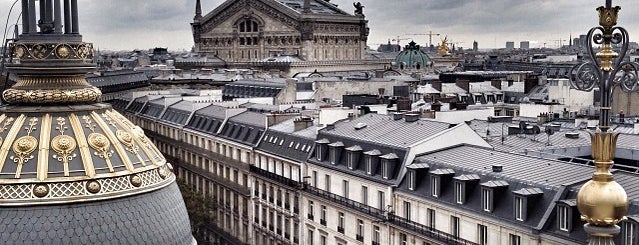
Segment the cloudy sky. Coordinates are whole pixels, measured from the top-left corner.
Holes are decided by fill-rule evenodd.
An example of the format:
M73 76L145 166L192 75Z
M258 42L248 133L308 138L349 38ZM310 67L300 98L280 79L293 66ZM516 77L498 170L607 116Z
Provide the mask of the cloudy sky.
M414 38L416 42L423 44L427 43L427 36L410 36L405 34L427 33L429 31L446 35L455 42L461 42L460 46L471 47L473 40L477 40L481 48L503 47L506 41L531 41L531 47L542 46L545 42L549 48L558 45L557 39L568 39L571 33L575 36L586 32L591 27L597 24L597 14L593 9L603 4L604 0L575 1L571 0L357 0L362 2L370 27L369 45L376 47L379 43L387 43L388 39L405 38ZM175 50L191 48L193 44L190 26L194 13L195 0L79 0L80 4L81 29L86 41L92 42L101 49L124 50L162 46ZM639 40L639 29L639 19L631 9L639 9L639 1L633 0L618 1L614 3L622 6L620 24L628 29L633 40ZM9 8L15 0L0 0L0 23L4 25ZM206 14L218 5L224 0L202 0L203 10ZM353 0L330 0L351 13ZM15 23L19 13L20 3L10 17L10 23ZM402 46L409 41L403 40Z

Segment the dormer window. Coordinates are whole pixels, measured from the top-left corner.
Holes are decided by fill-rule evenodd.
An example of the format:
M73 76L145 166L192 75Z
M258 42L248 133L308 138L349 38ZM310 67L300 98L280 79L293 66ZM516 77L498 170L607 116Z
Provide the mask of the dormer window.
M509 185L507 182L500 180L492 180L481 184L482 194L482 210L486 212L493 212L496 208L495 204L495 200L500 191L507 189Z
M558 201L556 208L557 208L557 227L560 231L567 232L571 232L574 218L573 217L573 210L577 205L575 199L571 199L569 200L564 200Z
M345 145L341 142L335 142L328 145L329 147L329 162L334 165L338 163L341 157L341 152L344 146Z
M449 176L455 175L455 171L451 169L438 169L436 170L430 171L431 176L430 180L431 188L431 196L436 197L440 197L442 188L442 179L445 178L449 178Z
M415 190L416 184L416 170L408 170L407 174L408 188L410 190Z
M398 157L395 153L391 153L386 155L380 156L382 163L382 177L385 179L391 179L394 175L395 165L398 161Z
M379 158L378 156L382 153L378 150L372 150L370 151L364 152L365 169L367 174L369 175L373 175L376 173L377 169L377 165Z
M359 159L362 149L362 148L356 145L345 149L347 152L347 164L348 168L352 170L358 168Z
M326 139L322 139L315 142L316 144L315 156L318 162L319 161L324 161L326 153L328 148L328 144L331 143Z
M431 195L434 197L439 197L440 195L440 188L441 188L440 184L441 180L440 181L440 176L431 176Z
M478 175L474 174L469 174L465 175L461 175L456 177L454 177L454 182L455 202L458 204L464 204L466 201L466 196L468 192L472 189L474 182L475 182L479 181L480 177Z
M543 191L538 188L524 188L513 192L514 196L514 214L515 220L523 222L527 220L528 211L528 207L531 202L535 201L537 197L543 195Z

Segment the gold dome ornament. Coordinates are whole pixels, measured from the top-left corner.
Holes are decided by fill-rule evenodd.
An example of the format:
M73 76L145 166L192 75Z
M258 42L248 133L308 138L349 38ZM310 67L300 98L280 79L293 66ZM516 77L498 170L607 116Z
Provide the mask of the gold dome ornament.
M595 133L591 134L592 144L592 155L595 160L595 166L596 170L592 179L582 186L578 194L577 199L578 208L581 214L581 219L593 225L602 226L607 226L616 225L627 218L624 217L628 210L628 200L627 195L623 187L616 182L610 170L614 163L613 161L615 154L618 134L610 131L605 133L598 129Z

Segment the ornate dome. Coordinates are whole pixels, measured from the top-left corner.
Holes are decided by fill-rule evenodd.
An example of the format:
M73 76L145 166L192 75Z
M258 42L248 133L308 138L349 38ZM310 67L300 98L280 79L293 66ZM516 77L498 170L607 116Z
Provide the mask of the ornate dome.
M85 74L94 69L92 44L82 42L79 33L76 0L65 1L64 31L62 27L61 6L52 0L37 1L44 12L36 22L36 1L23 0L23 33L10 46L13 62L6 67L19 78L15 86L3 92L3 98L8 104L0 108L0 222L4 227L0 231L0 236L16 242L43 244L92 244L97 242L108 243L115 240L125 244L155 243L160 244L194 244L187 213L173 174L171 166L140 128L136 126L107 104L97 103L102 93L86 81Z
M404 50L399 53L396 57L395 61L397 65L400 69L414 69L418 70L427 68L431 64L431 60L429 56L419 48L421 47L414 42L415 41L411 41L408 45L405 46Z

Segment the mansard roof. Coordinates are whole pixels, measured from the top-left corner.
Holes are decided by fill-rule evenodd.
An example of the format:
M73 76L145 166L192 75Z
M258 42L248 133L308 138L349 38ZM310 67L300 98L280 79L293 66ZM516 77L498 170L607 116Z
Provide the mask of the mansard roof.
M394 120L392 116L375 114L367 114L356 118L337 122L334 128L328 128L320 131L320 135L332 136L342 138L346 138L376 144L405 149L451 127L451 124L427 120L419 120L415 122L407 122L404 120Z

